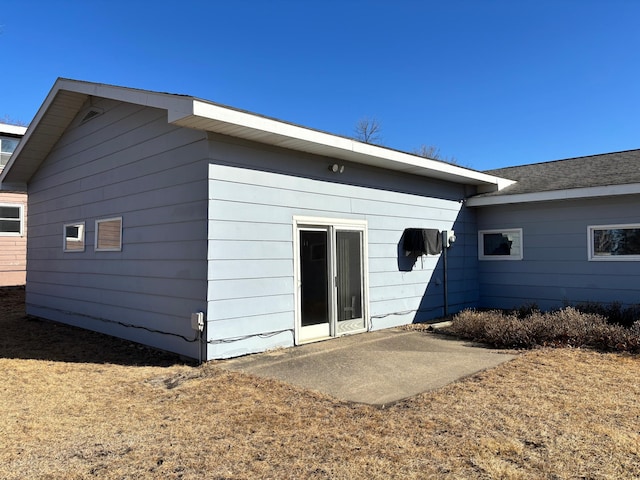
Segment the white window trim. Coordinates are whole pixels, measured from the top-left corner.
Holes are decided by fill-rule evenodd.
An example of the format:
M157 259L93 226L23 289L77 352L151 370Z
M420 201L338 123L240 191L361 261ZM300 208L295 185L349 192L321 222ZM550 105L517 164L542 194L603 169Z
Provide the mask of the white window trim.
M518 261L523 260L524 245L523 232L523 228L507 228L503 229L498 229L482 230L478 231L478 256L479 260L488 261ZM520 238L520 252L516 255L484 255L484 234L495 234L497 233L505 234L506 233L516 233Z
M19 237L23 236L24 228L24 205L20 204L4 203L0 203L0 207L4 207L19 208L19 232L0 232L0 236ZM14 219L9 219L12 220Z
M587 227L588 261L603 262L640 261L640 255L618 255L596 256L594 250L593 236L595 230L616 229L640 229L640 224L610 224L608 225L591 225Z
M123 226L122 221L122 217L113 217L109 218L100 219L95 221L94 247L94 251L99 252L107 252L122 251L122 232ZM116 220L120 221L119 242L119 248L98 248L98 242L99 224L102 223Z
M84 221L80 222L76 222L68 223L63 225L63 251L71 253L84 252L86 247L85 236L85 222ZM82 249L67 249L67 240L66 231L67 227L79 227L79 233L78 238L72 238L75 240L82 240Z

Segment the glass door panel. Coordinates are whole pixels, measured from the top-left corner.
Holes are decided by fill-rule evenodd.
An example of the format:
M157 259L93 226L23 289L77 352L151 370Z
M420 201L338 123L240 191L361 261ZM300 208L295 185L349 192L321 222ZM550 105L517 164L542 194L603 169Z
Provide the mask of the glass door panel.
M336 263L335 270L336 274L337 326L337 335L365 328L363 313L363 237L362 231L337 230L335 235L336 241Z
M330 317L329 262L329 247L328 243L329 235L329 229L315 230L300 230L300 278L301 340L305 341L315 338L328 337L330 333Z

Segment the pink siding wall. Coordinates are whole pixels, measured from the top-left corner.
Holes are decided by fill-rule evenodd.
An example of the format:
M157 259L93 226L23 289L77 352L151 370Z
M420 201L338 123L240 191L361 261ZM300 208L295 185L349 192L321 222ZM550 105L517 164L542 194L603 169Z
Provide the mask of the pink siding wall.
M19 193L6 193L0 192L0 204L19 204L23 205L23 231L21 236L7 236L0 234L0 286L7 286L24 285L26 282L26 245L27 223L27 195Z

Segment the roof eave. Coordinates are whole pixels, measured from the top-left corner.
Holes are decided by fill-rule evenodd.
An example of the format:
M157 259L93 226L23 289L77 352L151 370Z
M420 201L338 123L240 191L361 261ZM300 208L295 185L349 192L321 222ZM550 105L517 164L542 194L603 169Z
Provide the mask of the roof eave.
M370 144L288 123L278 120L200 100L193 97L59 78L54 85L31 123L18 147L0 177L0 183L17 184L26 184L80 110L89 96L101 97L166 110L168 121L176 125L234 136L244 139L342 160L458 183L477 186L479 191L486 192L496 191L514 182L502 178L450 164Z
M347 161L418 175L471 185L483 186L491 191L497 190L514 182L490 175L443 162L417 156L308 128L194 99L193 113L169 112L169 121L176 125L218 133L257 142Z
M26 184L80 110L89 96L103 97L136 104L175 111L190 111L192 98L109 85L58 78L25 132L24 136L4 169L0 174L0 186L4 183L15 185Z
M640 183L633 183L635 184L613 185L579 188L549 191L545 192L538 192L515 194L505 194L499 195L471 197L466 200L466 205L472 207L478 207L498 205L568 200L589 198L608 197L627 195L640 194Z
M27 127L9 124L4 123L0 123L0 134L5 134L17 136L23 136L27 129Z

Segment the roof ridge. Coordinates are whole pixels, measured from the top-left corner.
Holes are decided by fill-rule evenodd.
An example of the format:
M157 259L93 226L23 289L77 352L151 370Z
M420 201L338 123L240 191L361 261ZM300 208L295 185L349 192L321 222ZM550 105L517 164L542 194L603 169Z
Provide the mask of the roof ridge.
M515 169L525 167L536 166L555 163L568 161L575 160L604 156L608 156L632 152L640 152L640 149L629 149L620 151L602 153L572 157L561 159L552 160L539 162L535 162L526 164L503 167L486 170L483 172L487 172L500 171L510 169Z

